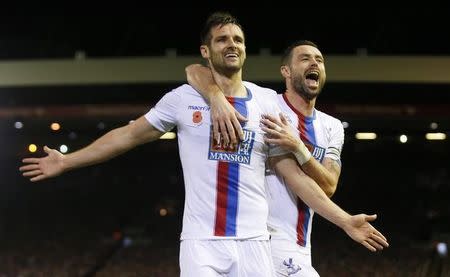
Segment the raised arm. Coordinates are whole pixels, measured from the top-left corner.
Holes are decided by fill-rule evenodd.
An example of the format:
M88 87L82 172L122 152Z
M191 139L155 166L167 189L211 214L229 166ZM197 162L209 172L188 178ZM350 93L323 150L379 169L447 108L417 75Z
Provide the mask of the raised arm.
M278 118L271 115L267 115L260 121L264 124L262 128L267 134L265 138L266 142L277 145L279 145L294 154L301 165L302 170L316 182L317 182L328 197L332 196L336 190L341 171L341 167L339 163L331 158L325 157L322 164L312 157L309 151L282 114L280 114L281 122Z
M274 169L277 174L283 178L285 182L296 195L300 197L305 203L317 213L344 230L352 239L361 244L371 251L377 251L389 246L385 237L368 222L376 220L376 215L365 215L367 214L350 215L329 199L312 178L305 174L297 164L296 160L290 155L284 155L270 158L270 166Z
M240 121L244 121L247 119L234 109L234 108L226 99L219 86L217 85L209 68L200 64L192 64L185 68L188 83L192 86L210 103L211 109L211 117L213 128L214 140L219 141L222 134L224 144L226 145L230 143L233 145L237 145L238 141L237 133L240 139L243 139L243 133Z
M134 122L122 127L110 131L86 147L72 153L64 155L56 150L44 147L45 152L49 155L39 158L26 158L22 160L25 165L20 167L20 171L22 171L24 176L30 178L30 182L39 181L48 178L57 176L67 171L82 167L100 163L106 161L123 153L141 144L155 140L160 137L163 133L155 128L142 116Z

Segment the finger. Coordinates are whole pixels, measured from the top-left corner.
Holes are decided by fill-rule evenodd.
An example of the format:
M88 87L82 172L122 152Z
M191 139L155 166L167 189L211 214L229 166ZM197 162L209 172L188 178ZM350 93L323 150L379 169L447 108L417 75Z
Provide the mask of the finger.
M280 112L279 117L280 115L281 122L282 124L287 125L288 125L288 124L287 120L283 113Z
M50 153L52 149L48 148L50 147L44 146L44 150L47 154L51 154Z
M281 125L281 124L280 120L276 117L272 115L268 114L264 116L266 117L265 118L272 122L273 123L278 124L276 125Z
M219 130L220 133L223 138L223 142L224 146L228 146L228 145L230 141L228 135L226 126L224 122L222 120L219 124L220 129Z
M39 168L39 165L37 164L29 164L31 165L26 165L19 168L20 171L27 171L34 170Z
M280 128L281 127L277 124L273 122L268 119L261 119L261 123L262 123L267 127L272 128L270 129L276 130Z
M277 131L273 129L267 128L269 127L262 126L261 128L266 134L267 135L270 137L274 137L279 138L281 137L281 134Z
M22 175L26 177L31 177L36 176L43 173L42 172L41 170L34 170L32 171L28 171L23 173Z
M227 133L230 139L230 142L232 146L237 145L238 142L235 131L234 126L230 120L226 121Z
M374 228L373 233L373 235L381 238L386 241L387 241L387 239L384 235Z
M21 161L24 163L38 163L40 158L25 158Z
M232 123L240 139L240 140L244 140L244 134L242 128L242 127L237 116L240 115L240 114L236 112L236 117L233 117L232 119Z
M376 252L376 249L367 242L366 241L362 241L364 242L361 242L361 244L371 251L374 252Z
M30 181L34 182L39 181L43 179L48 178L44 175L42 174L36 177L31 178Z
M387 241L384 237L381 237L375 234L371 234L371 239L372 239L378 243L384 246L385 247L389 247L389 243Z
M378 250L383 250L383 246L374 240L370 238L368 238L367 241L370 245Z
M213 123L213 134L214 140L218 146L219 143L220 145L220 139L219 124L217 120L214 120Z
M365 215L365 220L369 222L376 220L377 216L376 214L372 215Z
M245 122L249 120L240 113L236 111L235 114L237 118L240 122Z

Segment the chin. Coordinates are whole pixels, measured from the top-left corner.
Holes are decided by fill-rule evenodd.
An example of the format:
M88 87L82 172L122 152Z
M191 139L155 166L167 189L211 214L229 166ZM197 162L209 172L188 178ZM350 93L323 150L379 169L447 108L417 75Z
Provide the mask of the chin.
M320 91L308 91L308 92L304 94L307 99L312 100L318 96Z

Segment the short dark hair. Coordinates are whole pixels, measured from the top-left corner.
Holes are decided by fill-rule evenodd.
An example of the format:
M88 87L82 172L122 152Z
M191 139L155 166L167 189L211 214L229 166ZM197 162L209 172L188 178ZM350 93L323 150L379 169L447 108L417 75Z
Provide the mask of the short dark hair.
M232 24L236 25L242 30L243 30L242 26L241 26L236 17L232 16L231 14L227 12L219 11L220 12L215 12L210 15L207 19L205 23L202 31L200 35L201 44L204 45L209 44L211 40L212 36L211 35L211 29L216 26L222 26L228 24Z
M286 65L291 62L293 49L299 46L303 45L307 45L312 46L318 49L319 49L318 45L315 43L311 41L307 40L298 40L288 46L285 50L281 60L282 64L282 65Z

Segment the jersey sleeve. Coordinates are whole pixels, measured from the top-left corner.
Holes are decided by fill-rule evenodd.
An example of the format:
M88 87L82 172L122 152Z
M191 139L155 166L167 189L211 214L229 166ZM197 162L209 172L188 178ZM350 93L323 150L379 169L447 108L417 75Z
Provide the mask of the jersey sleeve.
M344 136L344 129L341 122L337 121L334 127L331 132L330 137L330 142L329 146L326 151L325 156L334 160L341 164L341 154L343 147L345 134Z
M169 131L174 128L177 124L178 106L181 100L181 95L179 89L174 89L163 96L154 107L150 109L150 111L145 114L145 117L150 124L160 131L165 132Z

